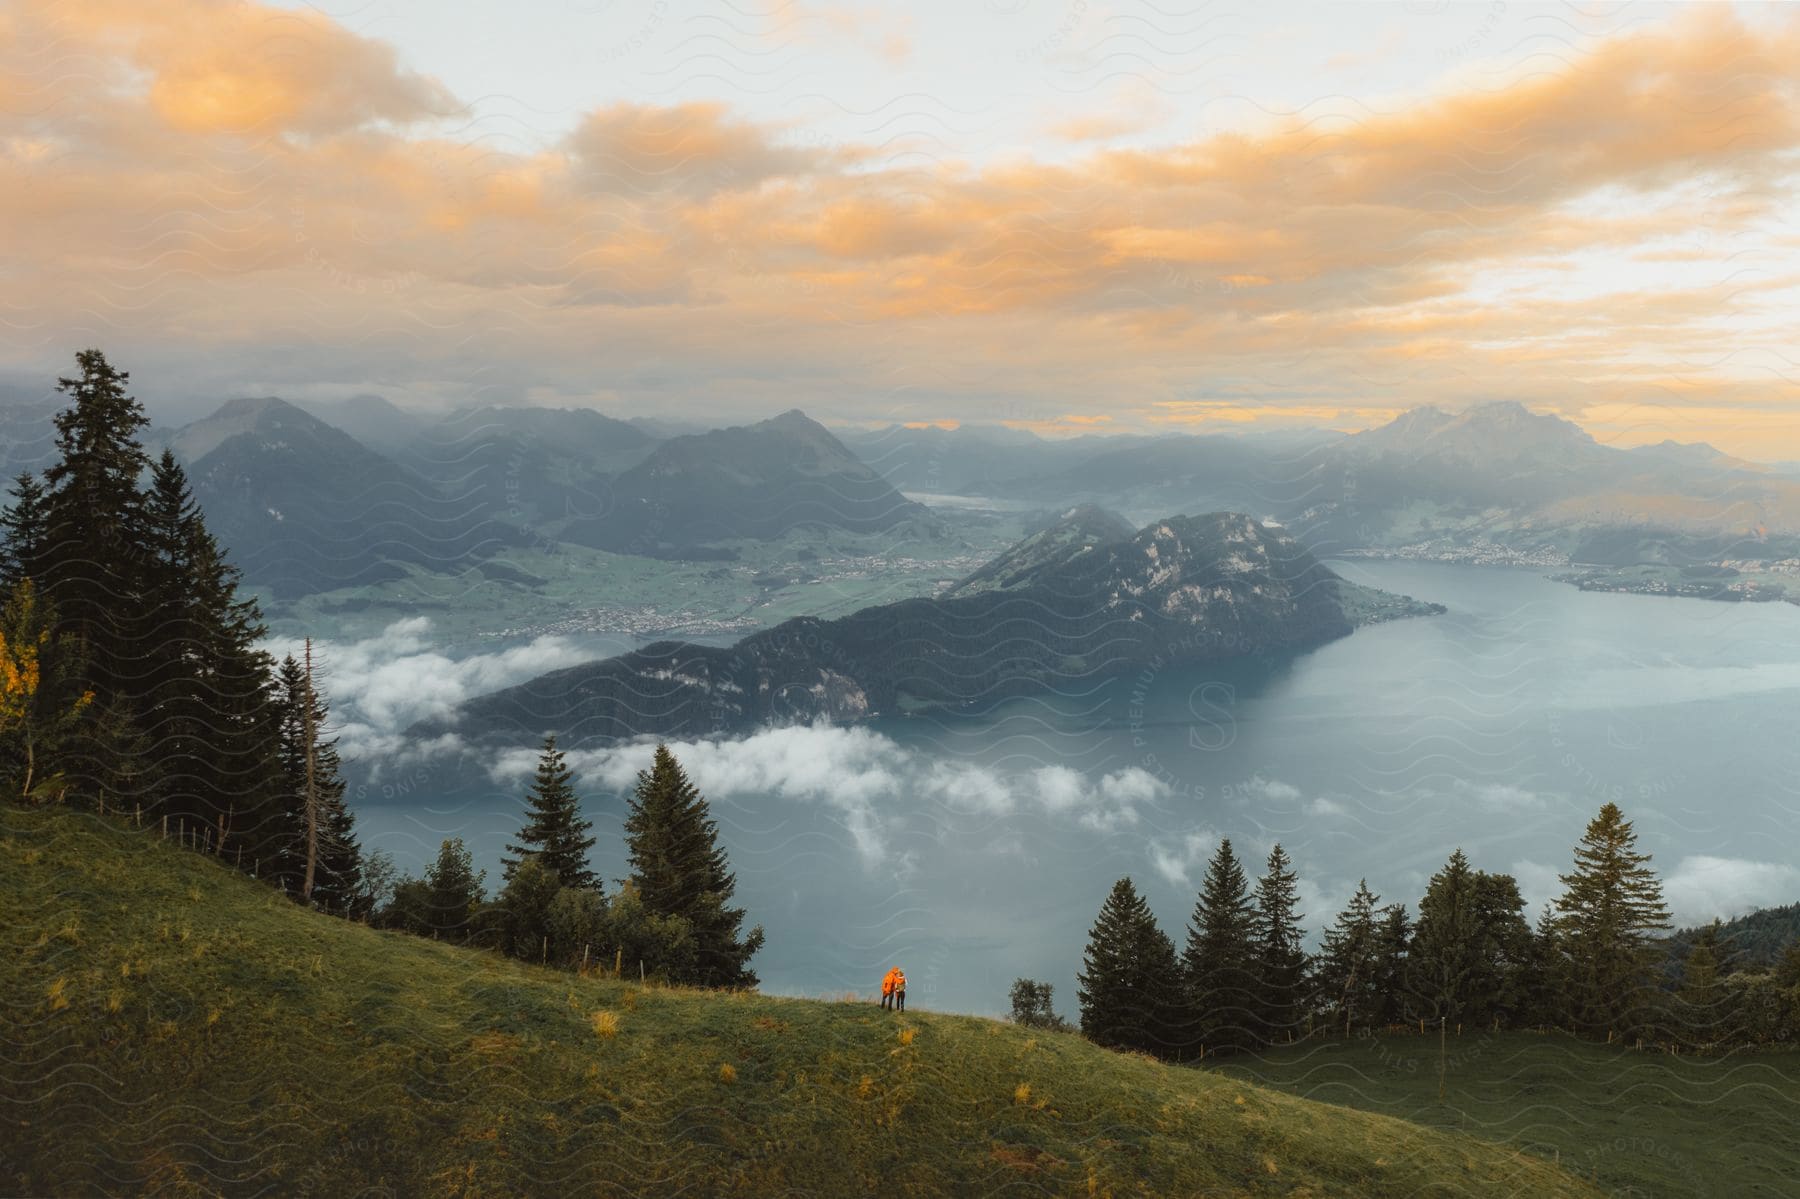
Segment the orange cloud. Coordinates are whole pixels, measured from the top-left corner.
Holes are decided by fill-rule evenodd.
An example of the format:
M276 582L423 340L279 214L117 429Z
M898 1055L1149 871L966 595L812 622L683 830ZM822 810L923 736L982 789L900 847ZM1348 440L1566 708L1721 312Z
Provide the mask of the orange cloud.
M273 384L312 371L367 380L402 363L423 389L508 385L591 392L598 372L704 402L838 403L847 395L934 395L965 419L986 419L985 403L1046 428L1247 419L1352 420L1412 404L1510 395L1546 407L1645 394L1792 414L1791 366L1721 354L1721 327L1740 332L1739 354L1785 345L1800 251L1784 225L1800 141L1799 22L1751 32L1715 9L1601 43L1590 55L1498 86L1447 93L1360 119L1288 120L1166 147L1099 151L1073 162L969 166L944 156L885 164L876 148L814 144L713 103L611 105L588 114L564 142L538 152L507 151L440 120L465 110L440 84L401 65L391 48L313 14L222 0L19 0L0 20L0 253L11 272L0 305L0 366L55 367L69 343L134 343ZM1178 407L1194 393L1252 397L1214 408ZM1767 449L1767 421L1746 421L1744 445ZM1629 267L1668 270L1645 287Z
M198 133L294 133L317 135L343 132L376 120L411 122L452 115L461 107L444 87L429 78L399 69L392 47L353 34L316 12L277 10L225 0L182 0L167 4L139 4L108 0L60 0L56 3L25 3L25 33L87 42L147 73L150 105L161 118L178 129Z
M702 195L719 191L750 189L776 177L806 174L824 164L826 155L780 144L763 128L730 118L723 104L692 103L668 107L622 104L591 113L567 140L567 149L576 165L576 176L599 191L628 193L676 191Z

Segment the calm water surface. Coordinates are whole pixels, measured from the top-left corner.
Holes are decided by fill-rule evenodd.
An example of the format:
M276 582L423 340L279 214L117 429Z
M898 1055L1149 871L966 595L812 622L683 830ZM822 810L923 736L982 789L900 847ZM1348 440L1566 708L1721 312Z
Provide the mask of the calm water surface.
M1609 798L1623 805L1665 876L1678 914L1696 918L1800 897L1800 607L1583 593L1528 571L1392 562L1335 563L1353 580L1447 604L1448 615L1374 627L1297 658L1142 672L1048 699L1017 700L981 715L881 721L842 764L843 742L787 740L765 790L739 779L713 800L740 882L739 898L770 933L758 966L767 989L812 994L870 989L891 961L907 968L913 1003L946 1010L1001 1012L1011 979L1024 974L1056 983L1059 1010L1074 1014L1074 977L1088 926L1114 879L1131 874L1179 944L1206 855L1222 834L1257 861L1278 840L1298 863L1314 933L1363 877L1385 898L1415 903L1428 877L1459 844L1480 868L1515 872L1530 900L1551 895L1586 820ZM427 769L410 793L358 805L365 840L414 866L446 835L463 835L495 879L499 852L520 821L517 788L487 787L471 798L443 799ZM618 838L624 795L599 772L584 789L601 841L595 857L609 879L626 872Z

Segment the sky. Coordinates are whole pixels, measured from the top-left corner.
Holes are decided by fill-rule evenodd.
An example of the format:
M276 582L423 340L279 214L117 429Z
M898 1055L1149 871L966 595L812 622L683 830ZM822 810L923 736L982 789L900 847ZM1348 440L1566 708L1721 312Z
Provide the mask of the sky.
M1413 406L1511 399L1571 417L1610 444L1702 439L1746 459L1800 459L1800 204L1800 9L1722 5L1443 3L1288 5L995 0L874 6L613 0L332 0L319 4L9 0L0 10L0 382L39 391L85 345L103 346L155 412L193 416L234 395L323 400L375 393L416 409L531 403L717 422L751 421L797 406L830 423L999 422L1048 433L1369 427Z

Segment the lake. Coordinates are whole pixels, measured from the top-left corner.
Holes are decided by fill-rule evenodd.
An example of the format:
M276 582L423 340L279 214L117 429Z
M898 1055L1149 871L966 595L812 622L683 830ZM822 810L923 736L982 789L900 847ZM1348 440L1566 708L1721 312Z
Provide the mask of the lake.
M1075 977L1089 924L1115 878L1132 875L1179 946L1206 858L1224 835L1256 866L1278 840L1298 864L1309 931L1316 935L1363 877L1385 899L1416 903L1430 874L1460 845L1478 868L1514 873L1534 905L1554 895L1585 823L1607 799L1626 809L1684 921L1800 898L1800 608L1582 592L1529 571L1428 563L1334 562L1352 580L1446 604L1447 615L1375 626L1296 658L1148 670L1075 694L1010 701L982 714L887 719L852 730L777 729L735 744L675 747L711 799L751 918L767 926L768 946L755 962L767 990L805 994L869 992L890 963L907 969L911 1003L944 1010L1001 1013L1011 980L1024 975L1055 983L1059 1012L1075 1015ZM508 778L446 800L429 763L365 789L356 809L365 842L416 868L445 836L463 836L497 881L499 852L520 823L522 783ZM581 751L586 807L601 839L595 860L609 880L626 873L619 835L626 786L647 749Z

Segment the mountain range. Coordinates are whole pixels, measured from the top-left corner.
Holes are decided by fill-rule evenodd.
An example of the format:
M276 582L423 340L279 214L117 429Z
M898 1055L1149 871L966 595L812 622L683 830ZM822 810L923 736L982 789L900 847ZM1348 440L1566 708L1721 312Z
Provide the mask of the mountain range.
M757 424L669 438L611 480L610 504L604 512L572 518L560 531L564 540L597 548L655 557L704 557L703 547L736 539L767 540L801 527L825 527L860 533L883 532L909 520L929 519L927 509L903 497L823 427L796 409Z
M405 434L389 454L380 453L306 410L277 398L234 399L201 421L157 434L187 465L199 501L251 584L282 598L400 578L410 570L487 575L530 585L532 579L492 558L507 547L569 543L652 557L731 557L722 540L771 538L802 526L878 532L930 514L889 487L818 424L796 411L754 425L658 439L642 428L586 409L490 408L456 412L407 432L406 423L377 412L383 427ZM31 463L49 457L48 437Z
M1100 505L1135 525L1170 511L1231 510L1275 520L1316 554L1405 551L1445 557L1478 546L1609 568L1645 565L1704 570L1735 560L1775 561L1800 555L1800 478L1699 445L1668 442L1625 450L1601 444L1572 422L1501 401L1452 413L1429 407L1404 412L1388 424L1349 436L1315 431L1280 438L1181 434L1045 438L1006 426L912 427L831 432L796 410L749 425L697 432L648 418L618 420L589 409L491 407L432 416L369 396L302 407L272 398L236 399L198 422L152 434L183 457L216 528L253 585L280 599L425 573L502 579L532 587L534 578L495 557L511 547L573 545L657 559L731 559L739 545L806 529L872 533L936 528L943 517L902 494L983 496L1014 508ZM9 472L41 468L53 454L52 401L34 395L0 408L0 455Z

